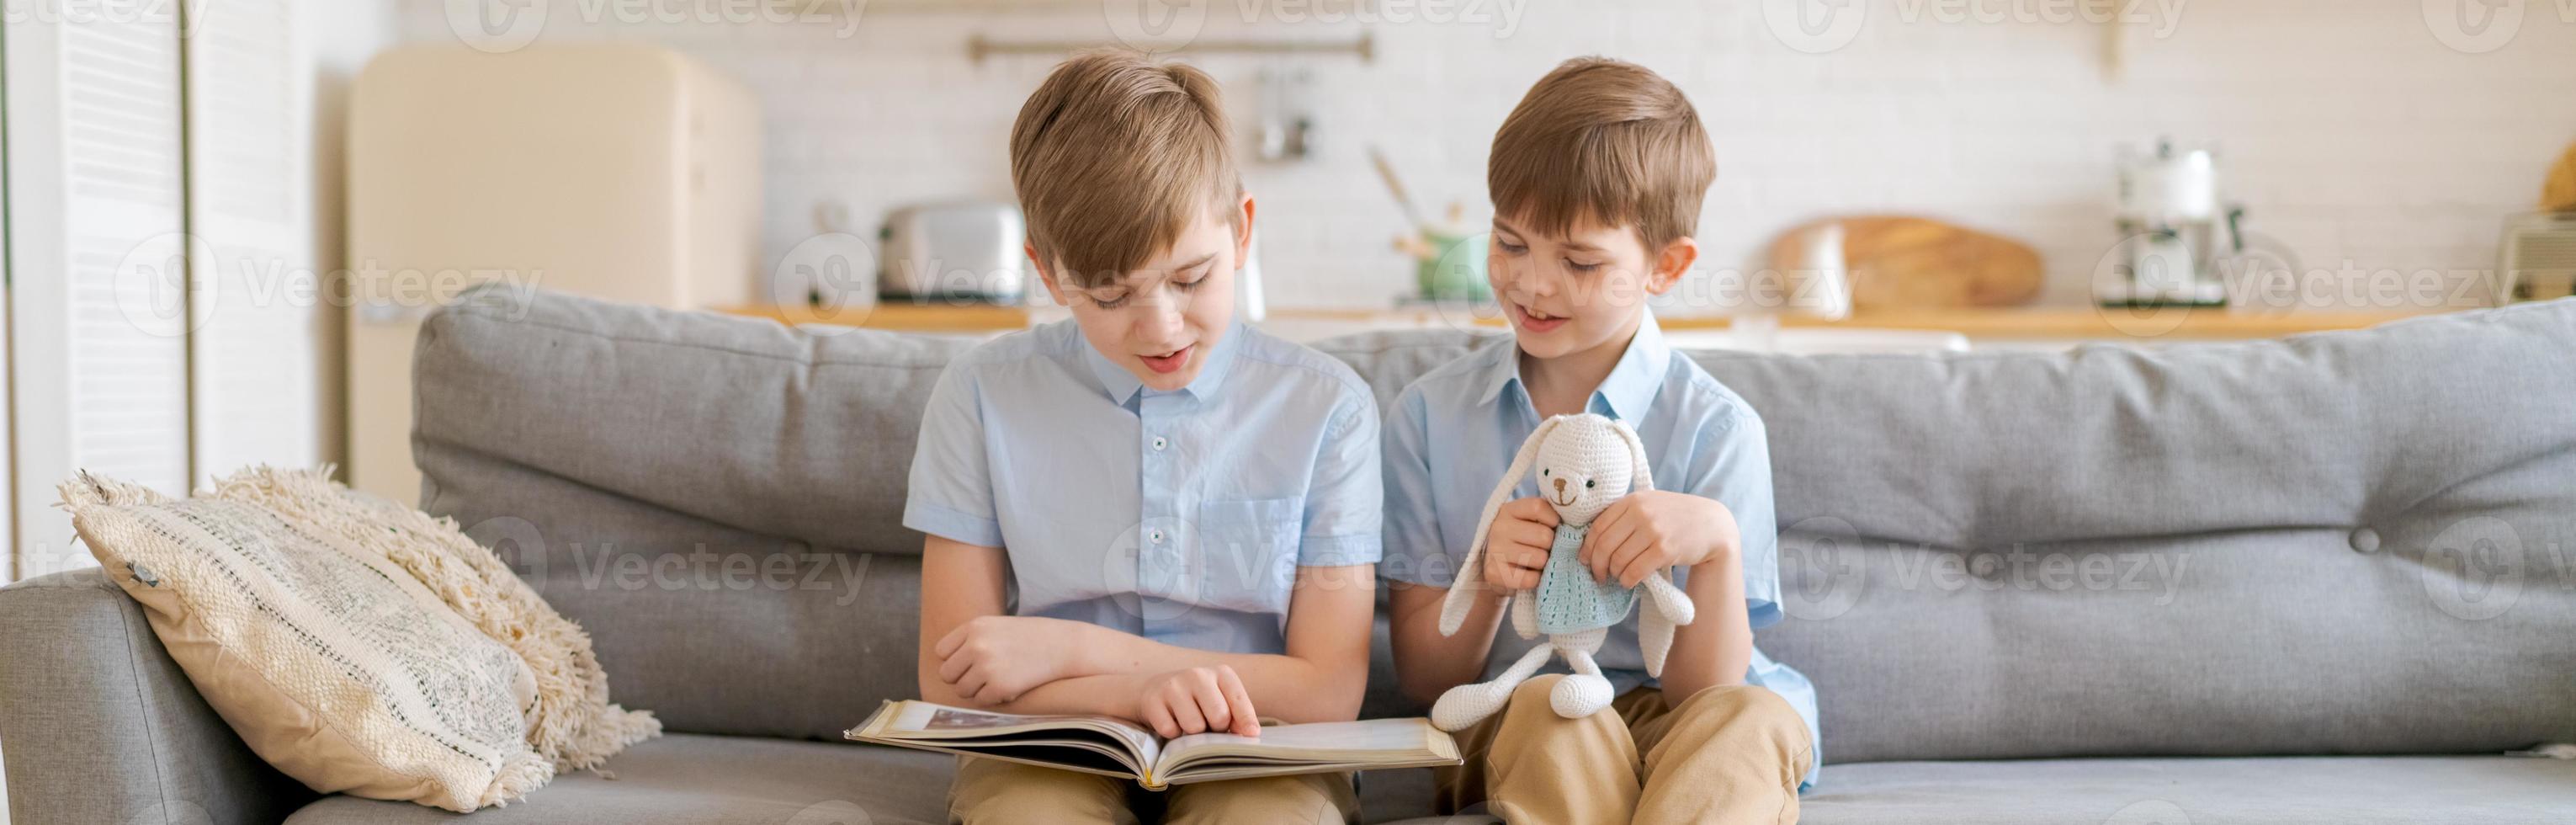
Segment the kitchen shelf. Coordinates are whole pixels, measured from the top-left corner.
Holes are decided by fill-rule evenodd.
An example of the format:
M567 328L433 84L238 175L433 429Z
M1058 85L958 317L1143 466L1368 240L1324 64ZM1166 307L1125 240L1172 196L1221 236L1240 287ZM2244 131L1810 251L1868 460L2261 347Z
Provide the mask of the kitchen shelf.
M2221 308L2134 309L2081 307L2035 307L1994 309L1863 310L1840 322L1795 316L1782 318L1783 328L1834 327L1950 331L1975 339L2042 340L2222 340L2267 338L2310 332L2362 328L2411 317L2416 313L2369 311L2236 312ZM1029 307L976 304L885 303L870 309L820 310L789 306L754 306L719 308L724 313L768 318L787 324L822 324L902 331L986 334L1027 328L1034 315ZM1441 315L1430 308L1374 309L1282 309L1270 312L1273 319L1363 323L1380 322L1390 327L1423 326L1441 322ZM1658 316L1659 324L1669 330L1715 330L1730 327L1728 319ZM1474 325L1501 330L1500 318L1475 318Z

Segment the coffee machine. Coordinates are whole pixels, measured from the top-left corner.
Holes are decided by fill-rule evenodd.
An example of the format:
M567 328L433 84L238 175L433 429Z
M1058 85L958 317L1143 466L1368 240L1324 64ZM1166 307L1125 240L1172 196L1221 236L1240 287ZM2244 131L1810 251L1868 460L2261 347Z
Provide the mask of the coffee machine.
M2220 306L2228 300L2223 264L2245 250L2240 230L2243 211L2240 206L2222 206L2217 194L2214 153L2207 148L2179 148L2164 138L2148 153L2123 145L2118 152L2115 221L2121 244L2105 261L2111 271L2097 274L2096 292L2103 304L2133 306Z

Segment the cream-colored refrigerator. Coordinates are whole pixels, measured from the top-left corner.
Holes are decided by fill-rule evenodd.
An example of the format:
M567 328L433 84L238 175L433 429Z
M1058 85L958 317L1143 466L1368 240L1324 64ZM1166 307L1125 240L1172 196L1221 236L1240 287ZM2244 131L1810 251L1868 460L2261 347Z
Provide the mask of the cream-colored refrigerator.
M349 311L347 373L348 478L355 487L406 502L419 498L419 474L412 461L410 367L415 335L429 310L472 283L501 279L542 289L680 308L748 303L760 282L760 111L747 90L692 59L650 44L605 43L539 46L496 55L446 43L391 50L371 62L354 84L348 140Z

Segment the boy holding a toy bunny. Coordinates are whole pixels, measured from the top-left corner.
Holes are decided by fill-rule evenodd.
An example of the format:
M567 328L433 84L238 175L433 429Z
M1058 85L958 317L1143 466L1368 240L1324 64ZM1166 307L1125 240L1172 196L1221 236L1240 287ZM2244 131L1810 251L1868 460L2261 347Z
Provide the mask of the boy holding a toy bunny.
M1618 694L1609 708L1577 718L1563 718L1549 703L1560 674L1522 682L1499 711L1455 733L1467 764L1439 771L1439 806L1451 812L1481 803L1511 823L1680 822L1791 822L1816 765L1816 697L1808 679L1757 651L1752 633L1780 617L1771 474L1763 422L1741 398L1666 345L1645 300L1670 289L1700 253L1692 235L1715 165L1709 140L1682 91L1649 70L1623 62L1587 58L1565 62L1537 83L1504 122L1492 145L1488 179L1495 212L1488 276L1515 334L1417 379L1387 411L1383 435L1386 505L1383 573L1391 579L1396 669L1405 694L1428 704L1456 686L1488 680L1538 642L1504 630L1506 597L1538 587L1559 519L1534 480L1524 480L1492 520L1472 609L1454 636L1441 633L1442 606L1493 489L1524 442L1548 417L1592 412L1631 426L1644 446L1653 481L1602 509L1582 539L1580 561L1597 580L1633 586L1670 567L1697 616L1674 632L1659 680L1646 674L1635 612L1610 629L1595 658Z

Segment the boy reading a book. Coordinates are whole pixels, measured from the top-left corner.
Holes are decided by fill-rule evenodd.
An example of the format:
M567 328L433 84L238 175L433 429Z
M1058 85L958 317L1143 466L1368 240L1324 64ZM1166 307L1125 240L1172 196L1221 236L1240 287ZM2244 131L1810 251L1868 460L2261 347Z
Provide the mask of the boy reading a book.
M1396 668L1402 690L1427 705L1452 686L1491 678L1536 643L1502 632L1502 596L1538 586L1558 517L1527 480L1490 527L1482 575L1491 585L1456 636L1439 633L1441 606L1492 489L1523 440L1548 416L1592 412L1626 422L1640 434L1654 477L1654 490L1630 493L1594 519L1579 554L1595 579L1631 586L1670 566L1695 606L1696 620L1677 629L1659 683L1645 675L1634 613L1613 629L1595 658L1621 693L1610 708L1582 718L1561 718L1549 704L1560 675L1534 677L1517 688L1505 709L1455 736L1465 765L1440 771L1435 785L1444 811L1477 804L1513 823L1791 822L1797 818L1797 794L1814 767L1815 697L1807 679L1756 651L1751 631L1780 617L1770 468L1763 422L1741 398L1666 345L1644 299L1668 291L1695 260L1697 211L1714 176L1714 153L1690 103L1674 85L1640 66L1595 58L1565 62L1537 83L1502 124L1489 157L1489 191L1495 210L1488 276L1515 334L1418 378L1389 411L1385 437L1388 541Z
M1132 719L1167 737L1207 731L1258 734L1262 716L1299 723L1354 719L1365 683L1382 503L1375 405L1367 387L1341 362L1235 322L1233 284L1251 232L1255 204L1239 185L1216 87L1203 72L1126 53L1083 54L1058 67L1027 100L1009 137L1012 171L1039 280L1073 318L1000 338L958 357L939 379L926 409L903 523L925 533L918 686L927 701L1021 713L1093 713ZM1135 822L1129 807L1160 808L1165 823L1349 821L1357 808L1346 773L1215 781L1148 795L1121 779L966 757L949 792L953 819L965 822Z

